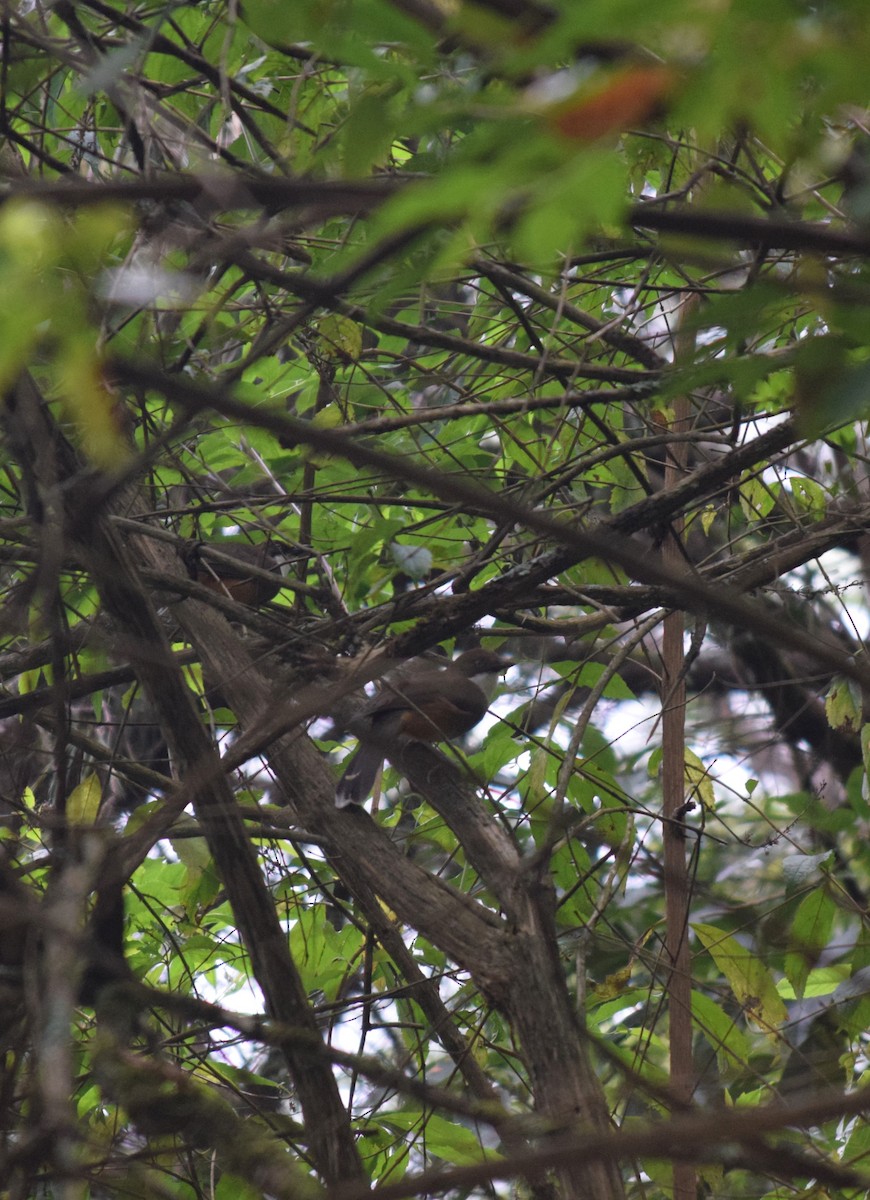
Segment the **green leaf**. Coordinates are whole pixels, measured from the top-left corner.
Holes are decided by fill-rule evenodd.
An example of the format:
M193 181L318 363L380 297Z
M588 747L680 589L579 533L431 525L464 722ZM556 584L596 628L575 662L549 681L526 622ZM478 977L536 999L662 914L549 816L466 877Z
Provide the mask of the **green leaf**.
M840 987L850 980L850 967L846 964L841 964L828 967L818 967L811 969L803 985L803 997L807 999L834 995ZM785 1000L793 1000L798 998L794 987L788 979L782 979L779 984L777 989L781 997Z
M797 998L803 998L805 985L810 972L829 944L836 908L825 886L815 888L801 901L789 932L788 947L784 962L785 974L793 985Z
M787 1011L777 991L773 978L764 963L732 937L709 925L693 923L692 928L727 980L746 1017L762 1031L770 1036L775 1036L777 1030L787 1019Z
M632 700L636 698L634 693L624 682L618 674L611 674L605 686L603 694L605 698L617 700ZM583 664L577 679L577 685L581 687L592 687L596 685L607 667L603 664L590 661Z
M410 1111L403 1111L384 1115L381 1120L385 1126L403 1132L418 1131L425 1136L428 1153L455 1165L472 1165L497 1159L501 1156L483 1146L477 1133L454 1121L435 1114Z
M770 514L777 502L777 494L778 488L772 486L758 477L755 473L746 473L740 484L738 493L741 509L749 522L762 520Z
M870 365L851 372L848 368L848 345L842 337L831 335L807 338L800 343L795 353L795 402L802 430L807 437L815 437L827 428L839 425L861 412L867 402Z
M348 177L363 177L369 173L372 166L385 166L395 135L394 106L392 96L380 92L369 92L356 99L351 108L342 133L341 143L345 172Z
M710 997L697 991L692 991L692 1011L694 1023L716 1054L720 1072L727 1078L743 1073L747 1068L751 1053L751 1042L731 1013L727 1012Z
M346 982L351 965L362 950L362 934L351 924L337 931L328 919L323 905L301 910L295 915L290 937L291 954L303 973L307 991L320 990L330 1000L335 998L341 986Z
M576 155L566 169L544 176L525 213L519 219L512 236L512 243L519 258L537 265L549 265L557 256L566 254L579 245L590 230L617 223L625 205L625 172L619 158L611 152L595 148Z

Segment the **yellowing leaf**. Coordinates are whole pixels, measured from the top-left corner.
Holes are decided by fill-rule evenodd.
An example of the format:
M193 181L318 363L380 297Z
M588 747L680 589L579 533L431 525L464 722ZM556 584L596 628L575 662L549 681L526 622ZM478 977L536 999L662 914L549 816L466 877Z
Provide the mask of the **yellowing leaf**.
M378 896L378 902L381 908L390 921L395 924L398 920L396 912L392 909Z
M14 261L24 264L33 273L44 266L54 264L61 255L64 239L63 222L54 209L37 201L16 199L10 199L0 210L0 246Z
M829 688L825 698L825 711L828 722L833 729L854 732L861 728L863 704L860 689L853 681L840 677L836 677Z
M65 340L58 352L57 365L58 380L66 415L75 423L83 452L96 466L107 471L116 470L132 458L133 450L122 429L123 412L117 400L108 390L102 372L99 356L92 338L87 335L75 334Z
M45 286L46 267L53 266L59 249L59 239L54 214L43 206L11 201L0 209L0 252L4 266L0 274L0 390L4 390L15 381L24 366L29 362L42 335L41 331L52 315L52 290Z
M529 769L526 778L527 797L529 801L535 801L542 800L546 793L545 786L547 769L549 762L549 751L547 747L541 746L533 749L530 755Z
M700 758L691 749L685 748L685 777L688 795L701 801L705 809L712 810L715 806L715 798L712 779Z
M321 353L325 359L333 358L342 361L355 361L362 351L363 335L362 327L351 319L338 314L332 314L321 319L318 323L317 328L321 346Z
M590 1000L595 1003L602 1003L617 998L625 993L629 986L632 965L630 961L624 968L610 974L599 984L594 987L590 994Z
M66 808L67 819L70 824L76 826L93 826L96 822L102 797L102 790L100 782L96 774L91 774L80 783L73 791L68 798Z
M41 668L36 668L20 673L18 677L18 689L19 695L24 696L36 689L39 685L42 674Z
M118 237L131 228L131 216L127 209L121 206L108 203L82 209L76 216L72 231L65 247L66 253L71 260L84 271L91 272L101 265L101 261Z
M322 429L330 429L339 426L342 422L342 415L337 405L330 403L316 413L311 420L311 424L316 427Z

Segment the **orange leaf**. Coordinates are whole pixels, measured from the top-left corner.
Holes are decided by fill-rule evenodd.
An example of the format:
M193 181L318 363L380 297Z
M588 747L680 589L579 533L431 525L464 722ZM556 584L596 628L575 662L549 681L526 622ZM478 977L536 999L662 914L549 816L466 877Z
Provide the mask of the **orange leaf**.
M669 67L656 65L644 66L635 65L620 70L608 77L600 88L591 93L584 89L553 107L545 116L547 123L565 137L577 142L591 142L633 126L640 125L656 114L673 91L678 79L677 72Z

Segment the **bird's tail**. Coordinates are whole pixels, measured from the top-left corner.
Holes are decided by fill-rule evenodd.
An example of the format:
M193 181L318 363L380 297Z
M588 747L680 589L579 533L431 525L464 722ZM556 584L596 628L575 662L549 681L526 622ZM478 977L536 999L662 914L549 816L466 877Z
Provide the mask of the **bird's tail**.
M352 756L336 788L335 801L336 807L342 808L363 803L374 788L377 776L383 762L383 752L375 745L363 743Z

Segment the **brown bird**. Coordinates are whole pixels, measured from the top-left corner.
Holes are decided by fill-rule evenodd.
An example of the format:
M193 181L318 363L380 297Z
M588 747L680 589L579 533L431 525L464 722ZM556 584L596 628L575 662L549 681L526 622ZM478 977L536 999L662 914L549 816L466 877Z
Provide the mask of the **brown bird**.
M252 544L226 541L220 543L194 542L185 549L184 560L191 577L210 590L249 607L258 608L275 597L284 583L280 570L280 550L268 543Z
M340 808L363 803L373 788L384 759L404 744L412 740L434 743L458 737L472 729L485 715L498 678L510 664L496 653L480 648L467 651L442 668L432 659L414 662L386 681L383 690L369 700L349 724L348 729L359 738L359 747L350 759L336 790L336 806Z

